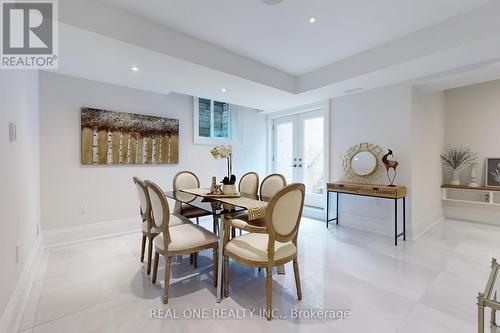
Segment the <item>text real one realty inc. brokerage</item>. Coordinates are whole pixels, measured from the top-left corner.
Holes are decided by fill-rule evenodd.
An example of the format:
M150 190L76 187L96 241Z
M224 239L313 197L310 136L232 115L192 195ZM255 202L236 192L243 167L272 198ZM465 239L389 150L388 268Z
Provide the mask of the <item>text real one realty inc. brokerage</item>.
M268 316L268 309L234 309L218 308L214 309L202 308L188 308L183 310L175 309L151 309L149 315L151 319L250 319L256 316L263 318ZM270 314L273 318L292 319L314 319L337 320L343 320L350 319L351 314L349 310L333 310L311 309L290 309L287 315L282 314L278 309L272 309Z

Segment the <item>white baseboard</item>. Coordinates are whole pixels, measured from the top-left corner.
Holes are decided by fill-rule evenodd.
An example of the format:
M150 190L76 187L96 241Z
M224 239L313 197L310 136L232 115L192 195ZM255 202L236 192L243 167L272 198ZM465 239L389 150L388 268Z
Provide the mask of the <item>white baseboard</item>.
M94 239L98 239L133 233L141 232L141 225L138 218L125 219L59 229L44 231L34 245L26 261L23 271L20 276L14 291L11 296L0 322L0 333L12 333L18 330L37 270L43 254L44 250L48 248L67 245Z
M319 208L313 208L306 206L304 206L303 211L303 216L310 218L324 221L325 219L325 212L323 209Z
M123 219L72 227L43 231L43 248L61 246L95 239L106 238L131 233L140 232L141 226L139 218L130 218L126 219Z
M437 219L422 230L414 234L413 235L413 231L410 235L409 239L413 241L415 241L417 240L430 230L440 223L442 223L443 222L445 218L443 216L438 218Z
M30 253L27 258L22 272L19 278L15 288L10 298L0 322L0 333L8 333L17 332L19 326L21 321L36 273L43 253L42 242L42 237L38 237L32 248Z

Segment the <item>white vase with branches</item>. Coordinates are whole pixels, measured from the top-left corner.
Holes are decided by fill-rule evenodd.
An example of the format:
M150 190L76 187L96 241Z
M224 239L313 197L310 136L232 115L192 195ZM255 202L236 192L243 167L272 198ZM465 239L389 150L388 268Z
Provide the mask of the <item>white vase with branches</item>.
M448 147L446 151L442 155L441 153L441 157L443 164L449 166L453 171L453 177L450 185L460 185L460 177L459 173L460 169L464 164L469 163L476 161L478 156L477 153L473 152L469 149L457 148L452 147Z

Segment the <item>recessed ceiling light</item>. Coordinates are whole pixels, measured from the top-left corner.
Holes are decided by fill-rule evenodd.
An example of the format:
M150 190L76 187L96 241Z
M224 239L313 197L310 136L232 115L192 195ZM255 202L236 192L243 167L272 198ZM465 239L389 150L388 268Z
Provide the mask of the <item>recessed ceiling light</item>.
M224 93L227 91L226 88L222 88L221 91Z
M315 17L310 17L309 19L309 23L313 24L313 23L317 22L317 18Z
M135 72L139 71L139 68L137 66L133 66L132 65L131 70Z

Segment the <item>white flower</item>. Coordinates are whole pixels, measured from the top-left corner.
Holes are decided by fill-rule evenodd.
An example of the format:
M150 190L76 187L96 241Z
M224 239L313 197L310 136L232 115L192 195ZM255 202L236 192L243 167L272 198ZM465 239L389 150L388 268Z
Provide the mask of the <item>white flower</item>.
M225 158L229 158L231 156L232 152L232 148L230 145L226 146L220 145L222 146L216 146L212 148L210 152L215 159Z

